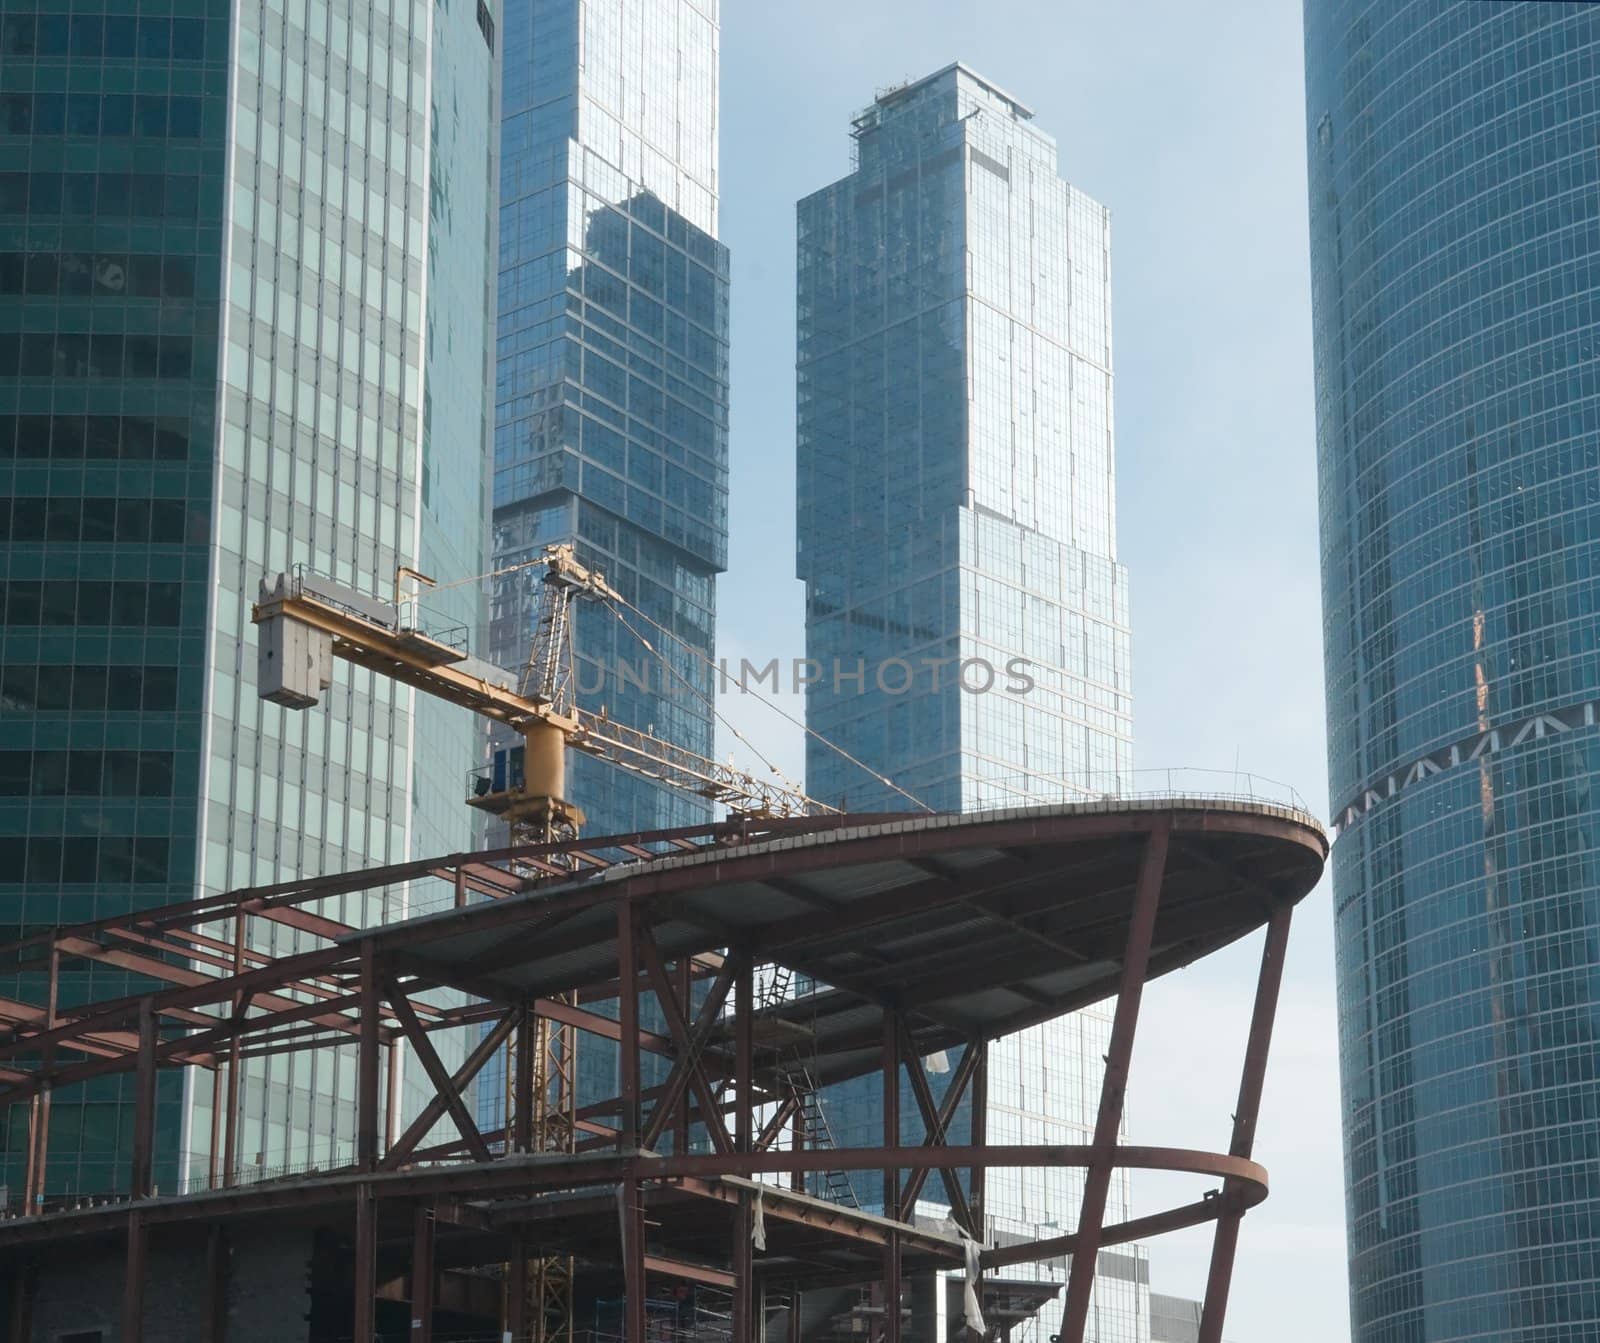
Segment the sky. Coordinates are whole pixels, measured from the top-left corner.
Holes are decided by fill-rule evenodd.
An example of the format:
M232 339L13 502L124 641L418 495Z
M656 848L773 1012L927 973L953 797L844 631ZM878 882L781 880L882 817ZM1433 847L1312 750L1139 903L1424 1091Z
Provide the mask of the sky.
M848 172L849 118L883 88L962 60L1029 105L1058 143L1063 176L1111 209L1119 557L1131 573L1136 767L1244 770L1293 785L1319 817L1326 817L1300 9L1292 0L1236 0L1214 7L1183 0L987 0L982 4L949 0L737 0L722 7L722 237L732 251L731 539L729 572L718 581L719 655L734 661L803 655L803 592L794 575L794 201ZM1245 1218L1226 1331L1231 1343L1270 1343L1292 1318L1299 1343L1347 1343L1348 1328L1330 902L1325 881L1297 911L1255 1153L1271 1174L1271 1198ZM1138 1031L1127 1121L1132 1142L1226 1150L1261 942L1255 937L1150 987ZM1149 1244L1154 1289L1202 1296L1211 1237L1200 1228ZM749 698L726 697L722 708L747 738L797 779L804 775L800 732ZM1136 1214L1194 1199L1204 1180L1146 1175L1135 1179ZM750 749L723 732L718 750L751 761Z

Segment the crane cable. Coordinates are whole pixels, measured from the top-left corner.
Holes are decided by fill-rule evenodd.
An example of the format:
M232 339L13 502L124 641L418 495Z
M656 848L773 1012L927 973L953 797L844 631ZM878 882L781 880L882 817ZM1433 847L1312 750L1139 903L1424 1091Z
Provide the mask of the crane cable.
M751 691L741 683L741 691L755 694L760 701L790 723L872 777L876 781L896 792L929 814L936 814L935 809L885 775L876 770L801 720L794 717L776 703L757 691ZM722 671L711 658L619 594L608 600L619 620L628 623L614 605L619 602L700 660L716 674ZM742 742L746 739L736 732Z
M505 567L441 583L430 583L424 587L419 584L418 591L402 601L409 601L413 609L420 612L429 609L429 603L424 600L424 594L431 595L467 585L481 583L532 568L544 566L548 561L542 553L538 558L521 561ZM433 614L446 619L454 618L440 608L433 608Z
M714 699L695 685L638 629L626 617L609 599L604 599L618 620L664 667L709 708L716 721L724 726L762 762L787 790L804 796L803 790L716 708Z

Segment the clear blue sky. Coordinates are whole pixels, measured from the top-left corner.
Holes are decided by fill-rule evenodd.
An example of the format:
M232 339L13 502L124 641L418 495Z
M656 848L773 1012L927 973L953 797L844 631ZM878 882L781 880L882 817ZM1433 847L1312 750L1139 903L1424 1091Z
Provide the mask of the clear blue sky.
M1293 783L1321 816L1326 814L1299 4L1286 0L1242 0L1216 7L1171 0L1136 4L1061 0L812 0L794 5L732 0L722 13L722 234L733 256L731 565L719 588L719 650L724 657L799 657L803 648L802 597L793 566L794 201L848 171L848 118L883 87L962 59L1030 105L1059 143L1063 175L1112 209L1120 554L1131 573L1137 764L1247 769ZM1299 1343L1348 1340L1330 905L1325 884L1299 911L1256 1153L1272 1173L1272 1198L1245 1221L1227 1334L1236 1343L1270 1343L1292 1318ZM1226 1149L1258 947L1256 939L1153 987L1136 1049L1129 1124L1134 1141ZM1156 1289L1201 1295L1210 1238L1198 1230L1151 1244ZM798 776L803 756L796 730L733 696L724 705L750 737ZM1145 1176L1134 1188L1139 1212L1195 1197L1196 1183Z

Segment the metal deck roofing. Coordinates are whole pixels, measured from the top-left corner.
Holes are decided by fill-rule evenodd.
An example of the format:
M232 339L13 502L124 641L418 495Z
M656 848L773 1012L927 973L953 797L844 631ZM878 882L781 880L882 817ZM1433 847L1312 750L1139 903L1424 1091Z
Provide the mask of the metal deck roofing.
M736 946L832 987L764 1010L755 1029L803 1039L805 1056L819 1082L878 1066L883 1001L900 1005L918 1051L926 1056L976 1037L993 1038L1105 998L1116 988L1135 880L1150 832L1171 826L1150 963L1151 978L1186 964L1259 928L1275 902L1301 900L1321 875L1329 844L1321 826L1304 812L1272 804L1180 797L1128 802L1061 804L960 815L915 816L619 865L583 878L366 932L379 955L399 950L416 972L491 998L506 1001L590 990L587 1000L614 994L618 962L617 905L629 901L647 921L664 960Z

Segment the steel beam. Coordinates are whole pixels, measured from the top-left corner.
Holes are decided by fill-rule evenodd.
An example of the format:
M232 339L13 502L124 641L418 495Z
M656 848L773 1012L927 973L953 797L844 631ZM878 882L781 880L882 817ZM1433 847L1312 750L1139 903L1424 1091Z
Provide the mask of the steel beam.
M687 1047L674 1037L675 1063L666 1081L661 1087L641 1092L641 1101L654 1095L655 1106L641 1143L643 1147L652 1147L663 1132L675 1106L681 1102L687 1106L686 1091L691 1087L691 1069L700 1071L702 1087L696 1088L696 1095L702 1102L708 1091L700 1064L706 1046L718 1023L720 1013L733 980L733 967L726 964L716 975L694 1023ZM681 1012L674 1018L663 998L663 1011L668 1017L670 1031L674 1020L682 1024ZM656 982L653 974L648 977L653 987ZM658 997L662 997L662 990L657 988Z
M385 1199L520 1197L545 1189L614 1187L635 1169L633 1158L598 1152L556 1161L543 1157L501 1159L487 1164L454 1164L365 1174L355 1168L183 1198L153 1200L140 1206L150 1224L317 1209L346 1209L357 1187L369 1188ZM649 1180L683 1180L789 1171L866 1170L891 1165L906 1170L950 1164L959 1166L1084 1168L1097 1156L1092 1146L1016 1145L969 1147L907 1147L887 1152L874 1148L755 1152L724 1157L714 1153L672 1154L648 1159ZM1115 1152L1121 1169L1181 1172L1237 1181L1247 1208L1267 1197L1267 1172L1252 1160L1187 1149L1125 1146ZM0 1253L90 1235L118 1234L129 1212L129 1204L61 1213L48 1218L0 1222ZM1207 1203L1220 1212L1218 1199Z
M447 1101L444 1094L440 1093L431 1098L422 1111L386 1154L383 1163L384 1168L396 1168L409 1156L446 1111ZM496 1026L481 1039L451 1079L457 1094L464 1088L503 1044L516 1023L517 1015L514 1011L503 1016Z
M794 1117L798 1108L798 1102L795 1096L791 1094L782 1099L755 1142L753 1150L759 1152L765 1152L771 1149L772 1144L784 1130L790 1119Z
M705 1265L658 1254L646 1254L645 1267L647 1272L717 1287L732 1292L736 1286L736 1274Z
M1077 1249L1072 1258L1061 1325L1061 1343L1082 1343L1095 1273L1100 1235L1116 1152L1135 1033L1165 867L1171 817L1163 816L1151 829L1146 840L1135 890L1093 1140L1094 1157L1088 1168L1079 1218Z
M640 930L636 946L678 1051L678 1061L653 1112L640 1145L652 1147L672 1121L675 1108L684 1095L685 1085L694 1091L700 1105L700 1117L717 1152L727 1154L734 1146L721 1118L720 1109L701 1065L702 1052L732 981L732 966L723 966L692 1030L685 1019L685 1005L680 1001L649 931Z
M1230 1155L1247 1159L1252 1156L1267 1061L1282 977L1293 906L1285 900L1274 905L1268 922L1229 1149ZM1200 1326L1198 1343L1220 1343L1228 1300L1243 1208L1227 1181L1222 1194L1227 1206L1217 1221Z
M961 1076L968 1059L965 1053L946 1093L946 1109L936 1105L919 1056L902 1024L900 1033L902 1057L905 1061L907 1075L925 1127L925 1145L940 1146L947 1144L946 1126L965 1086ZM953 1167L940 1167L939 1172L955 1221L973 1235L971 1209ZM916 1197L926 1179L926 1172L916 1172L898 1200L899 1218L907 1221L914 1211Z
M933 1145L948 1145L948 1126L974 1078L982 1047L980 1042L969 1041L963 1050L943 1099L938 1108L934 1123L929 1125L929 1138L924 1140ZM926 1168L911 1172L902 1190L899 1215L903 1221L910 1216L926 1182L929 1172ZM935 1132L938 1138L936 1144L931 1141ZM917 1051L912 1047L909 1052L914 1056ZM924 1111L925 1123L929 1118ZM978 1118L974 1112L974 1124Z
M469 1151L476 1160L486 1162L493 1159L457 1088L453 1078L442 1063L417 1018L407 997L391 980L384 984L389 1003L437 1095L441 1098ZM391 1062L391 1077L394 1070Z

